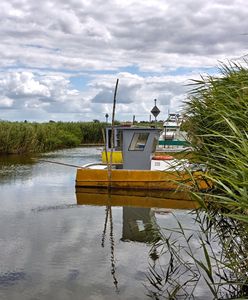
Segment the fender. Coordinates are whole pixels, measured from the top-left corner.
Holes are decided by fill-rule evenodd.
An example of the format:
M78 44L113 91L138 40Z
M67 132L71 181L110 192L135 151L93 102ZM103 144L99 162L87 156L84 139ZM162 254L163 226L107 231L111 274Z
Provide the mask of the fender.
M175 158L173 156L165 155L159 155L161 156L156 156L152 157L152 160L171 160Z

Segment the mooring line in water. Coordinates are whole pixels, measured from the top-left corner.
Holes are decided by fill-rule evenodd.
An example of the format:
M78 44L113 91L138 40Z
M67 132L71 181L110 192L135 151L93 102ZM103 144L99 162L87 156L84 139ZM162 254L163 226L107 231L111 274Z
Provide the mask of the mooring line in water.
M113 229L113 221L112 212L112 208L113 207L109 206L109 213L110 231L110 239L111 257L111 272L113 280L114 286L115 284L116 292L119 292L118 285L118 281L116 277L116 276L115 272L116 274L115 258L114 252L115 248L114 236Z
M104 247L105 241L106 233L108 218L109 206L106 206L105 211L105 216L104 229L102 235L102 241L101 246Z
M56 164L57 164L70 167L85 169L86 168L81 166L70 164L68 164L60 162L53 161L41 159L38 159L38 161L51 163Z

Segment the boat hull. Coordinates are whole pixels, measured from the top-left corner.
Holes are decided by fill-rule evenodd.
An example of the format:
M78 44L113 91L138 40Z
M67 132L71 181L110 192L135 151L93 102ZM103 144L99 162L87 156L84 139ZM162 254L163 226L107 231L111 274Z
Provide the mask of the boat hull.
M88 169L77 169L76 180L76 187L84 187L107 188L130 189L159 190L188 190L197 187L197 189L204 190L210 188L210 184L203 178L203 173L198 171L193 173L183 172L154 171L146 170L111 170L111 180L110 178L108 170Z

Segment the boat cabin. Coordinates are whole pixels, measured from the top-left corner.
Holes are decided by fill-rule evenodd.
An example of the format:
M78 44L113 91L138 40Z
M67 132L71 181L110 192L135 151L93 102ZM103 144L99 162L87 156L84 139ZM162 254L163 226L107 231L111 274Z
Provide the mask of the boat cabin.
M114 128L114 133L112 156L112 163L122 164L123 169L136 170L150 170L151 164L151 157L155 152L158 141L159 135L160 130L153 128L129 127L124 127L118 126ZM102 156L102 161L105 163L110 162L110 158L112 139L112 128L108 127L106 130L106 151L103 151Z

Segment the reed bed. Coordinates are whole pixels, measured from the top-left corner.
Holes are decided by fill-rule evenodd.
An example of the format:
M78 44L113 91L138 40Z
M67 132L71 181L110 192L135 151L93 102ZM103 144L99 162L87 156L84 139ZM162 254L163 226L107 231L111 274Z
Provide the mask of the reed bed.
M60 122L38 123L16 122L0 121L0 154L18 154L42 152L71 147L75 147L85 143L102 143L102 128L106 125L105 123L83 122Z
M149 296L153 299L196 299L199 291L204 286L209 299L247 299L248 293L248 195L248 70L246 61L241 64L232 63L226 64L221 64L219 68L220 76L206 76L192 82L189 96L185 103L185 121L183 125L188 133L190 146L194 150L190 159L198 165L203 165L207 172L203 175L206 180L213 183L208 192L202 193L196 186L192 196L200 201L201 208L192 212L198 225L198 231L188 231L178 221L178 227L173 230L170 228L161 230L160 238L154 241L150 254L151 260L147 276L150 285L147 287ZM159 260L164 261L167 256L167 265Z
M190 143L194 153L194 159L196 163L204 164L208 170L207 178L213 182L215 187L208 195L208 201L212 201L220 208L236 214L241 213L244 220L248 221L246 213L248 210L248 111L248 71L247 64L238 64L230 63L227 65L222 64L219 68L220 76L216 77L210 76L202 77L201 80L193 81L192 85L192 89L186 104L186 125L189 137ZM197 194L202 198L207 196L205 195Z

